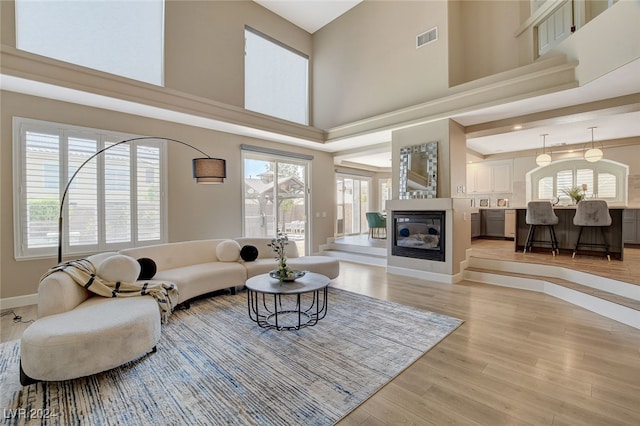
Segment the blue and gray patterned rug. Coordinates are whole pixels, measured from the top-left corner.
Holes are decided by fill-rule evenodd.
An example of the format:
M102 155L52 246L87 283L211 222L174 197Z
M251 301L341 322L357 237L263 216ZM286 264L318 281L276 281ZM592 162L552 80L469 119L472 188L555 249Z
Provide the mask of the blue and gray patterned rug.
M0 406L9 414L23 408L23 413L48 414L49 420L41 424L140 425L192 424L275 425L331 425L349 413L460 325L461 320L336 289L329 288L329 314L315 326L296 331L277 331L258 328L248 317L245 293L218 296L194 302L189 310L177 311L163 328L157 352L112 370L90 377L62 382L40 383L24 387L18 383L19 341L0 344ZM24 416L5 416L4 421L10 424L26 424ZM40 424L42 419L33 419L33 424Z

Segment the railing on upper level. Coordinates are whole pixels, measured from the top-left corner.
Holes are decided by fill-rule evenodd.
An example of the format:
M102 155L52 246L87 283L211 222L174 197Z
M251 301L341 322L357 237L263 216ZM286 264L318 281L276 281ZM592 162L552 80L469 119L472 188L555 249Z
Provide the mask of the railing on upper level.
M541 57L585 24L615 4L619 0L607 0L606 2L594 0L531 0L531 16L520 28L518 35L527 29L533 27L535 57Z

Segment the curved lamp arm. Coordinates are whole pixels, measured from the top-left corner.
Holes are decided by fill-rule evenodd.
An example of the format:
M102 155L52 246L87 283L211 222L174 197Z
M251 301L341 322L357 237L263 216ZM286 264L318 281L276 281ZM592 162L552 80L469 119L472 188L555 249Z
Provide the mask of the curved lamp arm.
M83 162L75 171L67 183L63 192L60 203L58 226L58 263L62 262L63 215L64 203L71 184L81 169L89 162L106 151L122 144L141 140L158 139L174 142L184 145L193 149L205 156L205 158L195 158L192 165L194 178L200 183L222 183L226 175L226 164L225 160L217 158L213 158L201 150L185 142L174 139L163 137L138 137L124 140L108 146L96 152Z

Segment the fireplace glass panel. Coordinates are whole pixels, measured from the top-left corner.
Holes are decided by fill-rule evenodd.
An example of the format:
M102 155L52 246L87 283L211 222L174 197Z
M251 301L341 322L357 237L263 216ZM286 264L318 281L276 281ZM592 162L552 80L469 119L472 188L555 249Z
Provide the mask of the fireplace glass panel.
M408 257L438 261L445 261L445 211L424 211L398 212L394 211L392 215L393 217L393 239L392 254L396 256Z

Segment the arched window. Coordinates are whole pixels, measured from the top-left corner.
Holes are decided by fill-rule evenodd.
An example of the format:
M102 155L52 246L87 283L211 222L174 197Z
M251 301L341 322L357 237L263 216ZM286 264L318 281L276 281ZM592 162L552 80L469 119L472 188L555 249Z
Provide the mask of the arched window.
M568 159L554 162L547 166L537 168L527 173L526 177L527 187L527 200L550 200L558 196L562 204L568 204L571 200L562 190L577 187L581 188L587 198L597 198L606 200L609 204L620 204L625 205L627 201L628 166L614 161L604 159L594 163L588 162L583 159Z

